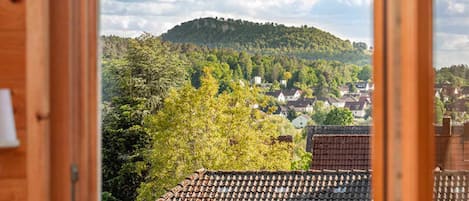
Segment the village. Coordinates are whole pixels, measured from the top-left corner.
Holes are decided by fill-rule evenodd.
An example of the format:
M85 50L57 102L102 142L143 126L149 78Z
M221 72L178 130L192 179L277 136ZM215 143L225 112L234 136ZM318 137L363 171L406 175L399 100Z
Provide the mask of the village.
M312 123L311 115L315 112L315 108L320 102L320 106L326 108L345 108L352 112L354 120L354 124L361 125L367 125L371 124L372 93L374 88L373 84L371 82L363 81L345 84L339 88L340 97L307 97L301 89L286 87L286 80L281 80L280 84L284 89L271 90L272 83L263 83L261 77L255 76L251 82L251 84L261 87L266 91L265 95L272 97L276 102L277 109L273 114L290 119L295 128L302 128L315 123Z

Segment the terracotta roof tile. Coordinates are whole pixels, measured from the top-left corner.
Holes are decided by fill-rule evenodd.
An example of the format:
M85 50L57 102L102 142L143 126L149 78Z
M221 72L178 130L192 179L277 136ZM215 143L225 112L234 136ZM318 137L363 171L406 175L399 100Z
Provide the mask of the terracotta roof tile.
M194 200L215 201L223 200L238 201L244 200L249 201L284 200L299 201L307 200L314 201L346 201L371 200L371 171L355 170L321 170L299 171L213 171L199 170L157 200L160 201L190 201ZM469 171L434 171L434 177L433 200L437 201L460 200L469 200Z
M311 165L311 169L370 169L370 146L369 135L315 135L312 140L313 141L311 153L313 159Z
M370 169L370 138L369 131L370 127L346 126L312 126L307 128L308 134L306 151L312 153L312 158L311 169ZM450 135L445 136L442 132L442 126L435 126L435 165L445 170L469 170L469 136L464 136L464 126L452 126Z
M347 171L343 170L301 171L206 171L202 170L197 172L192 176L161 197L158 201L181 200L250 200L254 201L267 200L318 200L370 200L371 194L370 184L371 180L371 174L367 171L351 170Z

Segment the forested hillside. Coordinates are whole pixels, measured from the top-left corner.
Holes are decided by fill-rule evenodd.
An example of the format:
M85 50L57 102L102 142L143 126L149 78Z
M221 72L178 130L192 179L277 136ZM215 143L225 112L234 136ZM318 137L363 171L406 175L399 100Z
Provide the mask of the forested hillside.
M300 27L288 27L284 25L273 23L256 23L242 20L238 20L218 18L202 18L186 22L171 29L166 33L161 36L163 40L179 43L190 43L207 46L211 48L232 48L238 50L244 50L253 53L257 53L275 55L288 55L310 60L322 59L329 60L334 60L348 63L361 64L368 64L370 61L370 55L366 44L361 42L353 43L347 40L343 40L329 33L313 27L304 26Z

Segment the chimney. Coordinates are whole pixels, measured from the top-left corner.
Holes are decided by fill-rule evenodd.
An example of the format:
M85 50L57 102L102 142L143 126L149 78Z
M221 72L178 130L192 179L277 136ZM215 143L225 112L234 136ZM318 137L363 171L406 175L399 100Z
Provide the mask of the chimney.
M463 151L463 158L465 162L469 161L469 121L464 123L464 127L462 139Z
M465 141L469 141L469 121L467 121L464 123L463 136L463 140Z
M446 115L443 119L442 131L441 135L444 136L451 136L451 118L447 116Z

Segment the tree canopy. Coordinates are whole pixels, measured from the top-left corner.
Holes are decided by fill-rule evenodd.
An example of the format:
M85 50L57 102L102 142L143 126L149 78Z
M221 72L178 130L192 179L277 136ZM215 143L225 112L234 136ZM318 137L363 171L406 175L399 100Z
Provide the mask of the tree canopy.
M351 111L349 109L345 108L333 108L327 115L325 121L324 119L324 124L327 125L339 125L343 126L352 125L353 123L353 115Z
M218 93L219 83L211 74L208 68L205 68L200 88L197 89L188 84L181 88L172 90L165 102L165 107L155 115L149 116L146 122L151 138L152 147L147 151L145 164L149 164L149 173L146 182L141 185L138 199L143 201L154 200L168 188L172 187L195 170L202 168L221 170L233 169L240 170L256 169L261 170L290 169L292 158L292 148L290 144L276 142L275 140L280 133L277 126L269 116L253 108L253 104L263 104L256 91L235 83L231 85L231 93L226 92Z

